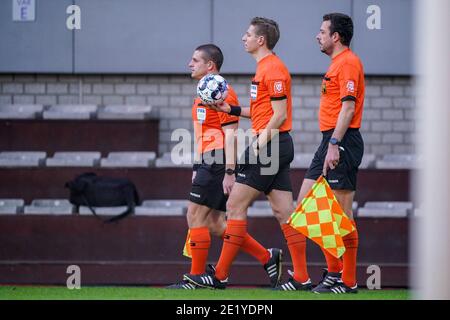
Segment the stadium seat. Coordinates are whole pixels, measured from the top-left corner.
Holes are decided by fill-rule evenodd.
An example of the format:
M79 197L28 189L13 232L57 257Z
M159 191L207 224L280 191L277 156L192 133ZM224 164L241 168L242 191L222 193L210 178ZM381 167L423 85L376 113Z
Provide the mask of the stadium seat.
M124 105L108 105L99 109L97 115L97 119L114 120L116 119L121 120L143 120L157 117L156 116L157 110L152 110L152 106L146 106Z
M136 207L135 214L138 216L181 216L185 215L186 211L187 211L186 208L180 207L151 207L139 206L141 207Z
M413 209L413 203L409 202L366 202L364 207L358 209L358 217L375 217L379 218L383 217L400 218L407 217L409 212Z
M360 165L359 168L362 169L374 168L375 166L376 159L376 155L374 154L364 154Z
M271 207L270 206L266 207L260 207L250 206L247 211L248 217L271 217L273 216L273 212Z
M412 210L414 206L412 202L396 201L387 202L385 201L369 201L365 203L364 207L367 208L391 209L403 209Z
M43 105L39 104L9 104L5 105L0 105L0 119L33 119L41 117L44 109Z
M46 119L55 119L53 120L62 119L83 120L87 120L93 118L97 111L97 105L52 105L49 109L43 112L43 118Z
M189 200L146 200L142 202L142 206L136 207L135 211L136 215L149 216L178 216L183 215L187 212L187 208L189 204Z
M182 207L187 208L189 204L189 200L181 199L159 199L157 200L145 200L142 202L142 206L151 207L163 207L167 208L172 207Z
M53 158L46 158L46 166L51 167L91 167L99 165L101 156L101 152L55 152Z
M24 206L24 214L42 214L63 215L72 215L75 211L75 207L66 199L36 199L31 202L31 205Z
M270 204L268 200L257 200L255 201L254 201L252 205L251 206L251 207L260 208L271 208Z
M309 168L309 167L314 156L314 154L312 153L297 153L294 155L294 159L291 164L291 168L298 168L305 169Z
M180 156L174 155L174 157L172 160L171 152L166 152L160 158L156 159L155 167L160 168L175 167L180 168L180 167L184 168L191 168L193 165L194 154L188 154Z
M128 207L126 206L117 206L115 207L93 207L97 215L101 216L105 216L118 215L126 211ZM80 206L78 212L81 215L93 215L92 211L87 207L85 206Z
M359 206L358 202L357 201L353 201L352 206L353 216L356 217L357 215L358 210Z
M390 154L388 155L384 155L382 159L376 161L376 168L379 169L417 169L420 165L421 160L419 156L408 154Z
M22 199L0 199L0 214L15 214L19 213L23 211L24 204L24 200Z
M46 156L47 156L46 152L37 152L15 151L5 151L0 153L0 167L36 167L41 166L44 164Z
M110 152L107 158L100 159L100 166L103 167L148 167L153 166L156 158L156 152Z

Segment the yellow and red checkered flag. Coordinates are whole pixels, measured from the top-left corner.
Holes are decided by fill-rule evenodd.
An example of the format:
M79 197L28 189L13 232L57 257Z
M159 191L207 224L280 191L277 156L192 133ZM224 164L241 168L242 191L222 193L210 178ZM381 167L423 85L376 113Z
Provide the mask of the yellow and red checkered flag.
M186 239L185 244L183 248L183 255L189 258L192 258L192 255L190 245L190 230L188 230Z
M316 182L291 216L288 222L291 226L326 250L331 254L337 258L341 257L345 251L345 247L342 238L356 229L342 209L334 195L334 194L325 178L322 175Z

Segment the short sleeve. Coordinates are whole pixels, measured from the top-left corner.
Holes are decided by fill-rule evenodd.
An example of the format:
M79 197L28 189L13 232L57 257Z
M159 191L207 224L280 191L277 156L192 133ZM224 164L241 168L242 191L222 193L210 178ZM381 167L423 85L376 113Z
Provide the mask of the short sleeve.
M282 100L287 98L287 93L288 95L287 89L286 80L281 78L282 79L267 80L266 85L268 89L271 101L272 100Z
M287 75L281 70L280 70L279 66L275 64L271 68L266 71L263 82L267 89L271 100L281 100L286 99L288 95L288 91L287 87L288 79Z
M342 102L347 101L356 101L358 86L359 88L359 69L354 65L349 63L343 65L339 73L338 74L338 78L340 90L340 97Z

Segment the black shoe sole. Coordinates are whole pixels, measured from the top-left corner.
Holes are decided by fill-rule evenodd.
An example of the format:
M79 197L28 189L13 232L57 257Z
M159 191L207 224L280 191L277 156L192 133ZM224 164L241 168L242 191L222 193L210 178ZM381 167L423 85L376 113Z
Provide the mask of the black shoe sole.
M212 290L221 290L226 288L217 288L213 286L210 286L199 283L192 279L186 275L184 275L184 279L185 279L191 283L202 288L204 288Z

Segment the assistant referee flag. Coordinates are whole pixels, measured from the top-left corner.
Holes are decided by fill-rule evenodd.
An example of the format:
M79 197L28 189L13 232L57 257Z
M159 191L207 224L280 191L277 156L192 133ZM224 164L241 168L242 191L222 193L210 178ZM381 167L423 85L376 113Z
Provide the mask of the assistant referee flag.
M288 223L294 228L316 243L321 247L337 258L341 257L345 251L343 237L355 230L355 228L348 217L344 212L335 197L333 192L325 178L322 176L319 178L288 220Z

